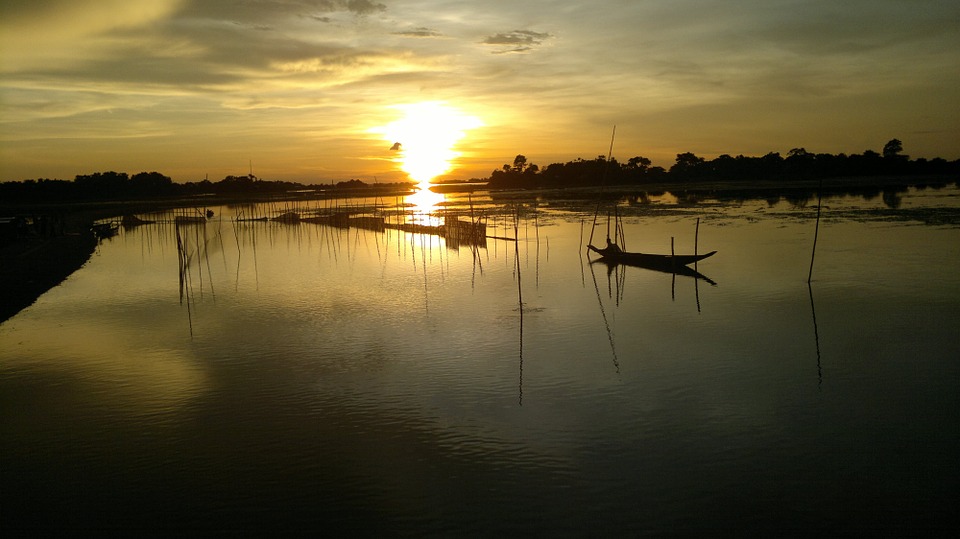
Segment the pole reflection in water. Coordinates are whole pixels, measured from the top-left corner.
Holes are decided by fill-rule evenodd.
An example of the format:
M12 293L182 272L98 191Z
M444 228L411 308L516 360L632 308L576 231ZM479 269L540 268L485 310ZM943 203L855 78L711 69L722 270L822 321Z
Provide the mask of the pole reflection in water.
M818 327L817 322L813 291L812 290L812 285L808 280L808 290L809 294L815 342L816 354L817 362L816 360L818 379L818 388L822 388L822 382L823 380L821 362L821 353Z
M514 252L515 268L517 287L519 322L519 398L518 402L522 407L523 387L523 318L524 308L522 292L522 287L521 270L519 248L519 207L516 207L514 215L514 236L516 240L514 243L515 248Z
M619 375L620 371L619 361L617 357L615 342L613 332L611 328L601 296L595 273L593 267L593 262L589 263L591 275L595 290L597 299L599 306L607 337L611 350L613 362L616 371ZM609 277L610 273L608 271L608 297L609 295Z
M466 199L466 205L453 210L443 207L444 196L427 192L425 196L398 198L389 208L379 197L343 204L332 200L313 207L303 204L255 204L236 207L230 227L222 227L222 220L210 221L182 212L169 216L157 226L170 226L177 247L181 302L186 309L191 335L196 328L196 306L208 296L216 302L215 278L209 257L220 249L226 270L227 242L236 250L236 266L232 271L235 293L240 291L245 259L250 260L255 289L259 292L261 279L260 247L264 239L272 252L282 245L293 253L318 247L321 255L335 265L342 259L356 265L360 256L377 258L382 279L386 274L388 265L384 250L392 249L391 242L397 241L396 260L407 261L419 277L423 306L429 315L432 294L431 283L436 275L442 285L450 268L451 256L465 247L469 249L471 264L470 283L473 288L484 274L483 252L488 259L492 256L487 241L515 243L514 257L521 257L517 240L521 226L530 235L528 221L516 210L514 238L487 234L487 213L476 208L471 198ZM536 231L536 265L539 273L539 217L535 211L531 218ZM434 275L431 268L439 269Z
M179 292L180 304L183 305L186 296L186 303L189 329L191 337L193 336L193 330L190 294L187 290L190 274L188 269L190 260L183 242L179 227L175 225L177 246L179 271Z

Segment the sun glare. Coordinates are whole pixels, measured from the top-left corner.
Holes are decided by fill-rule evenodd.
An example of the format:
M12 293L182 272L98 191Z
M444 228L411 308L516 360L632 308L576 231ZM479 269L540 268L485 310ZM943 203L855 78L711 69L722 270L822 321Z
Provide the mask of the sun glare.
M426 188L431 180L449 171L453 161L461 154L454 150L456 143L465 137L468 130L476 128L482 125L481 121L441 102L423 102L418 104L399 105L391 107L400 110L404 114L402 118L372 131L381 133L385 140L392 144L391 150L398 152L393 160L400 164L400 168L422 187Z

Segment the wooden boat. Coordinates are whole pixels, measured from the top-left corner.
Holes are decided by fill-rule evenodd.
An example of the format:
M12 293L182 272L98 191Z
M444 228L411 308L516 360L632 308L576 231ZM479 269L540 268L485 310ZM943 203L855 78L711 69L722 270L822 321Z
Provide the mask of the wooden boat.
M587 245L588 251L592 251L600 255L600 261L612 265L620 264L634 266L677 274L681 274L685 270L692 272L694 277L703 278L712 284L716 284L687 267L687 266L714 255L717 251L711 251L704 254L654 254L624 251L616 242L618 237L622 238L624 232L616 206L613 207L613 215L608 213L607 220L607 227L606 248L599 248L591 244L597 216L601 207L598 201L597 212L594 216L594 226L591 230L591 235ZM611 162L613 143L612 137L607 161ZM610 239L611 228L611 219L614 225L613 240ZM614 137L617 129L614 127ZM671 251L673 243L671 238ZM699 229L699 218L697 224Z
M623 251L614 243L605 248L598 248L592 245L586 246L592 251L600 255L605 261L660 269L680 268L712 256L717 251L712 251L704 254L684 255L653 254Z

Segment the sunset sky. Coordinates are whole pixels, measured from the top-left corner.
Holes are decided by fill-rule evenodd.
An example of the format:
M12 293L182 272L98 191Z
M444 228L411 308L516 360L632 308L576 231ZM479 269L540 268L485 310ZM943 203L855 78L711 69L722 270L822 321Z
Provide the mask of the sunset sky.
M73 177L98 171L159 171L180 182L252 173L263 179L324 182L358 178L369 182L406 180L400 159L419 148L452 163L444 178L485 177L520 153L541 166L607 153L614 124L617 128L614 156L623 161L639 154L668 169L681 151L712 159L721 153L754 155L803 147L812 152L860 153L898 137L910 157L960 159L960 4L954 0L730 0L602 0L587 2L544 0L3 0L0 4L0 180Z

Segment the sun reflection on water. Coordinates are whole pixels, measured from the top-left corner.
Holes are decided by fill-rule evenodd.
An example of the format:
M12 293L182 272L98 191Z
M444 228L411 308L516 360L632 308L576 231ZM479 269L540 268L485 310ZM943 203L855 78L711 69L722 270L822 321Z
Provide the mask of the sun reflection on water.
M429 226L439 226L443 224L442 220L437 214L442 208L445 198L444 194L436 193L427 188L421 187L418 191L405 197L404 204L408 209L410 213L410 222L414 224Z

